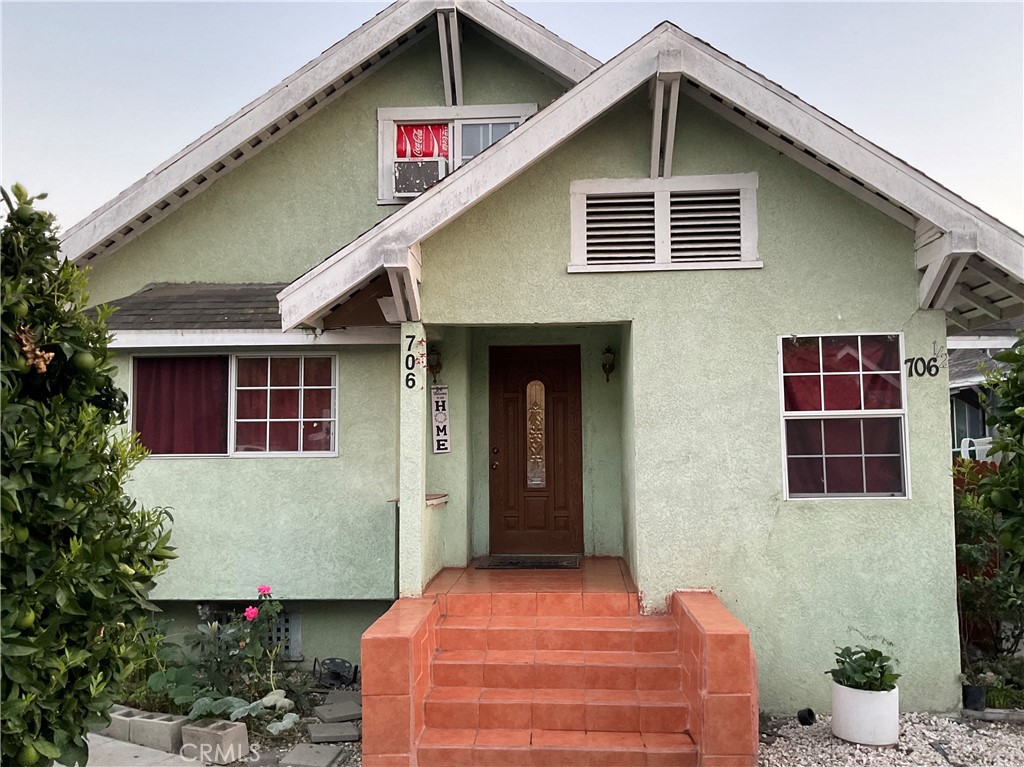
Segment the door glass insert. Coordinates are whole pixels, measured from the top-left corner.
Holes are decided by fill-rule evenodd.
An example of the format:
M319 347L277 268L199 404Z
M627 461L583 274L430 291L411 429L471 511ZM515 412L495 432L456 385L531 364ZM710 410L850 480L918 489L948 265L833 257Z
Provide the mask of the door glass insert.
M527 488L544 488L546 484L545 429L545 388L542 382L535 380L527 384L526 395L526 408L527 422L526 426L527 440Z

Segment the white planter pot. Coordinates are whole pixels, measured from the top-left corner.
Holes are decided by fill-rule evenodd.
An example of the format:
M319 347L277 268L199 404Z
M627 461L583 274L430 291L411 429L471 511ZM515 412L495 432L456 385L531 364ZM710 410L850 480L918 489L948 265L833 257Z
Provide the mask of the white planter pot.
M882 692L864 691L843 686L832 681L832 711L831 728L833 735L845 741L867 745L888 746L897 744L899 735L899 706L898 687L890 691Z

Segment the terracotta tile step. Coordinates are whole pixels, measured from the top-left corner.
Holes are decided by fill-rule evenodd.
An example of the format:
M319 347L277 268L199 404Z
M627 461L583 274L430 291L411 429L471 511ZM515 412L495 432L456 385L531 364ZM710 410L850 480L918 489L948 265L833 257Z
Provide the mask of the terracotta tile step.
M574 732L534 729L476 730L471 728L442 730L428 727L419 738L417 749L418 766L426 767L696 767L698 758L696 746L686 734L595 731Z
M455 687L435 687L428 693L425 703L425 722L428 727L443 729L525 729L623 731L682 733L688 729L688 708L684 694L678 690L565 690Z
M439 623L440 648L447 650L592 650L650 652L674 652L678 645L678 629L672 617L658 616L560 618L553 617L471 616L448 616Z
M542 689L677 690L681 688L681 660L676 652L633 652L514 650L447 650L436 653L431 664L432 684L439 687L476 687Z
M500 591L486 585L461 593L454 588L445 595L444 612L450 616L525 616L580 617L584 616L603 617L626 617L639 614L638 593L625 591L620 577L618 586L612 583L594 582L583 586L581 590L546 590L540 581L529 590Z

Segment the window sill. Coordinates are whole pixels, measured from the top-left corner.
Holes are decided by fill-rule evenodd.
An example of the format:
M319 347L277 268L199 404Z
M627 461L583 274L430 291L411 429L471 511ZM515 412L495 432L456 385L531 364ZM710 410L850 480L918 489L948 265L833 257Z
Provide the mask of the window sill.
M282 458L299 458L303 459L314 458L335 458L339 455L337 451L331 452L257 452L242 452L227 454L150 454L145 460L162 460L227 459Z
M763 268L763 262L759 260L753 261L698 261L683 263L619 264L588 265L582 264L568 264L567 273L614 273L637 272L678 271L714 270L753 269Z
M893 501L908 501L912 498L908 495L899 496L897 495L823 495L810 495L808 496L790 496L785 498L786 501L838 501L861 500L878 501L876 500Z

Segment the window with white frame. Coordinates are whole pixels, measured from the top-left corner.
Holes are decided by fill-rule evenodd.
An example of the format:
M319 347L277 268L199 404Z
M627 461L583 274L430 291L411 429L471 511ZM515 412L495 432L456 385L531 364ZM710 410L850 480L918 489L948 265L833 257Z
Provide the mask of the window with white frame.
M986 424L986 414L976 391L967 389L952 394L950 398L952 446L952 454L955 459L962 456L961 445L965 439L983 439L992 435L992 430Z
M643 179L599 179L574 181L570 186L571 241L570 272L759 268L762 264L758 257L756 194L759 179L756 173Z
M537 104L511 104L452 107L384 108L378 110L378 204L390 204L405 202L415 197L510 133L537 109Z
M332 454L336 449L336 357L332 355L268 354L259 355L231 355L134 357L132 397L133 427L140 435L140 441L156 456Z
M780 338L781 376L786 489L788 498L859 497L904 497L908 496L905 389L901 364L901 336L895 333L831 336L793 336Z

